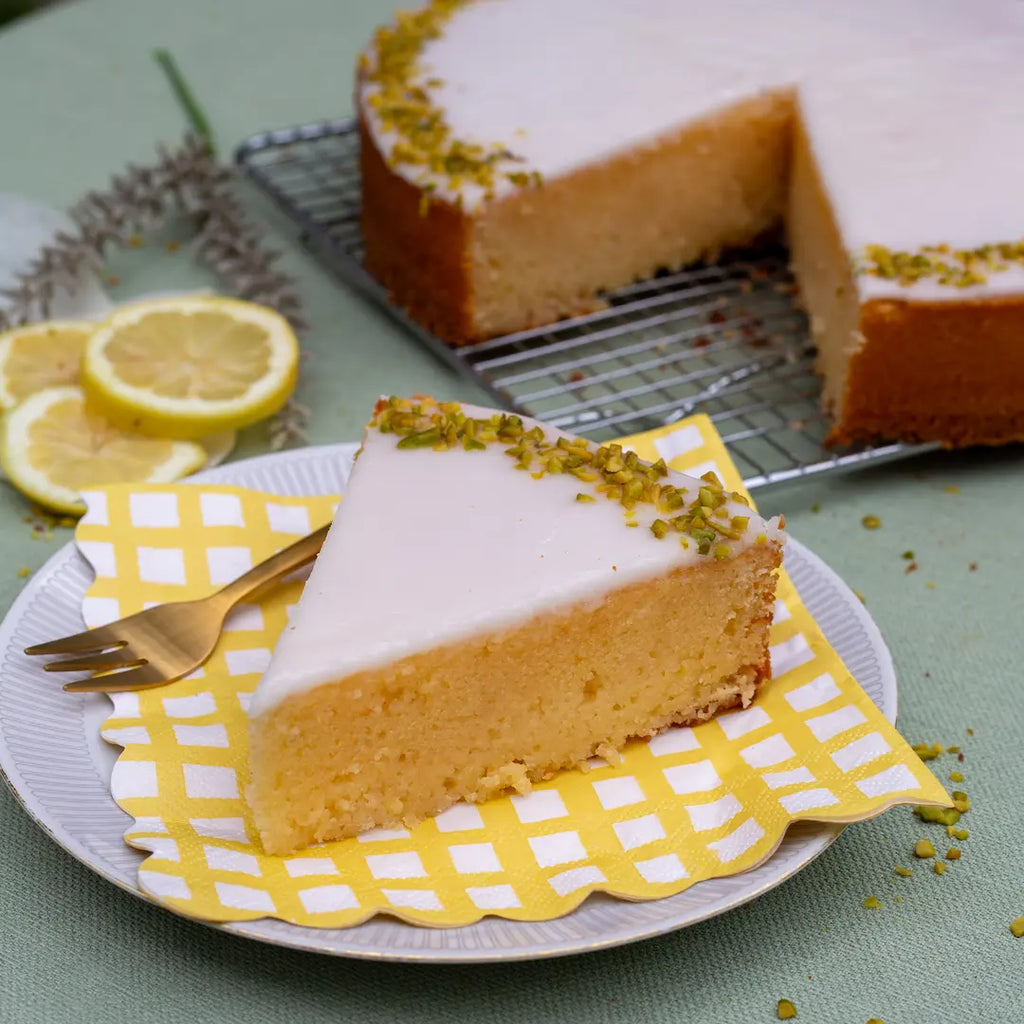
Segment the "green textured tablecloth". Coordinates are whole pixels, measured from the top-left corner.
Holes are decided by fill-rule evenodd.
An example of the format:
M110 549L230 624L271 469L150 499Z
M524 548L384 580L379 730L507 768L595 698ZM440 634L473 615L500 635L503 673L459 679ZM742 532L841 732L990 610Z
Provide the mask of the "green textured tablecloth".
M5 788L0 791L0 1021L299 1021L596 1022L773 1021L779 997L795 1000L801 1021L860 1024L875 1016L890 1024L1019 1020L1024 1016L1024 941L1010 937L1008 923L1024 911L1024 689L1022 685L1024 581L1024 454L1018 450L941 455L761 494L762 509L786 512L793 534L826 559L866 600L893 652L900 679L900 728L910 740L964 745L965 761L940 761L940 776L959 766L973 802L962 859L939 878L922 862L910 880L894 876L893 865L912 863L911 844L928 831L905 808L847 830L826 854L784 886L723 917L667 937L600 954L534 964L458 968L369 964L294 952L226 936L132 899L72 860L27 819ZM180 137L182 118L149 54L164 45L174 53L205 104L224 149L257 130L344 114L349 110L351 69L357 49L394 6L386 0L175 0L78 0L0 32L0 186L62 207L130 161L148 160L156 142ZM353 440L377 393L423 391L460 398L481 397L421 352L395 325L330 277L283 235L287 264L301 282L313 326L306 344L312 356L303 396L313 409L311 441ZM22 498L0 485L0 599L5 609L23 584L18 567L37 568L70 534L30 541ZM157 259L145 253L116 294L209 282L181 256ZM266 450L265 434L255 429L242 441L241 455ZM919 569L908 575L901 552L913 549ZM866 513L881 517L880 530L861 528ZM872 912L861 904L874 894L885 906Z

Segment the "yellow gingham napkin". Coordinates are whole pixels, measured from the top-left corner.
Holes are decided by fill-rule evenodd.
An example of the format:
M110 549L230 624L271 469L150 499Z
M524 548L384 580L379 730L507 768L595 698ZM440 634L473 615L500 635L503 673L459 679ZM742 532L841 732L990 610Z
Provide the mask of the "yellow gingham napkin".
M248 778L246 706L303 583L285 582L259 605L243 605L232 614L213 658L193 676L166 687L114 696L114 710L103 726L104 739L124 747L112 776L112 795L135 820L126 833L128 843L150 853L139 870L139 886L149 895L197 918L224 921L272 916L301 925L339 928L384 912L420 925L466 925L488 914L523 920L547 920L565 914L595 890L638 901L672 895L703 879L745 871L766 859L795 819L846 822L869 817L897 803L951 804L944 790L851 677L782 573L770 643L774 677L750 708L629 745L617 766L594 758L591 771L567 771L528 794L455 807L409 831L380 830L285 857L264 856L243 797ZM229 486L184 484L161 486L119 485L92 492L75 538L97 575L82 604L87 625L99 625L158 602L201 596L332 517L336 497L285 498ZM698 475L713 468L732 490L742 483L710 421L697 416L671 427L623 440L639 454Z

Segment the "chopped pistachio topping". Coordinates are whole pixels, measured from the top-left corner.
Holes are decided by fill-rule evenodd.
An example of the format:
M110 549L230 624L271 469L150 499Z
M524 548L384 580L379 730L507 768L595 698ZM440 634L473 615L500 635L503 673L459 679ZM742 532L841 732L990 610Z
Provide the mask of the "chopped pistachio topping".
M669 472L663 459L648 464L618 444L595 446L580 438L550 438L539 425L528 429L519 415L498 412L485 419L467 416L458 403L434 403L393 397L380 403L370 424L382 433L397 435L399 449L431 448L439 452L459 447L478 451L490 444L501 444L517 470L529 471L536 480L548 475L570 475L593 488L594 493L578 492L576 502L594 502L601 497L618 502L625 511L627 527L639 525L631 520L639 504L654 509L659 515L650 526L651 533L659 540L678 533L683 547L695 540L698 553L721 561L731 556L730 542L742 538L750 523L749 515L731 515L730 501L748 504L742 495L727 492L714 472L704 473L696 497L688 503L686 489L664 481ZM757 541L764 544L768 539L761 533Z
M794 1003L788 999L779 999L777 1003L777 1017L781 1020L789 1020L797 1017L797 1011Z
M901 877L913 877L913 870L904 866L896 866L894 870L897 875Z
M955 808L963 814L970 810L970 801L966 793L959 791L953 791L952 795Z
M980 246L973 249L956 249L944 244L924 246L915 252L895 251L880 245L868 245L854 262L854 273L893 280L905 286L924 279L934 279L941 285L947 285L961 288L986 283L989 274L1007 270L1013 265L1024 266L1024 239L1016 242L1004 242Z
M1009 929L1012 935L1016 938L1024 937L1024 915L1023 915L1013 920L1009 925Z
M876 896L869 896L863 902L863 906L867 909L880 909L884 906Z
M945 855L946 859L952 861L961 859L962 852L959 848L953 847L949 847Z
M862 526L866 529L874 530L880 528L882 524L881 519L874 515L867 515L862 518Z
M950 771L949 776L950 780L954 782L962 782L964 777L962 773L958 771Z
M955 838L960 841L963 841L969 838L969 830L965 829L956 829L954 833Z
M957 808L944 808L925 805L914 807L914 814L922 821L950 826L955 824L961 818L961 811Z
M933 844L928 839L922 839L915 842L914 853L915 857L922 859L931 858L935 856L936 852Z
M420 60L424 46L442 35L446 22L470 0L433 0L415 12L399 12L394 24L378 29L371 54L363 55L360 74L371 86L367 100L385 132L395 138L387 158L391 166L401 165L419 169L422 188L421 214L426 214L438 179L455 189L469 182L482 188L489 199L501 177L517 187L540 184L540 173L521 169L522 160L500 143L484 145L456 138L435 95L444 83L439 79L425 76Z
M936 861L933 865L934 872L938 875L944 874L947 868L947 866L944 862L940 861Z
M934 759L940 755L943 751L943 747L938 744L915 744L912 749L922 761L926 761Z

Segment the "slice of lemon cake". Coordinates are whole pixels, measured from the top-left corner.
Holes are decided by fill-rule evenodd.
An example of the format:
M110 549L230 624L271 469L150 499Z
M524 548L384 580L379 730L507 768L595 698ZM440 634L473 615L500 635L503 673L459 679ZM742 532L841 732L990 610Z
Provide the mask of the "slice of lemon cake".
M783 541L780 521L766 522L710 475L698 480L643 461L616 445L598 446L527 419L460 404L388 399L378 404L327 540L251 704L251 777L248 796L266 851L280 853L371 829L413 823L464 799L477 802L510 787L524 792L533 781L676 723L704 721L720 709L748 704L769 672L767 641Z

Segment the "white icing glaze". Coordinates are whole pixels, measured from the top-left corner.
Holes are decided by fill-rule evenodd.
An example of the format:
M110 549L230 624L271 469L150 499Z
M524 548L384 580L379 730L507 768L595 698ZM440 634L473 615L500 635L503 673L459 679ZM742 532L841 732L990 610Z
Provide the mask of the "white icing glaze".
M455 12L438 39L427 43L421 55L422 81L435 76L444 83L431 91L459 140L506 146L524 161L508 169L537 170L548 180L646 144L737 101L768 91L818 82L804 93L819 155L826 158L842 224L850 226L849 240L909 248L956 239L936 237L939 228L969 245L1010 240L1024 232L1019 212L1024 193L1011 178L1021 166L1021 70L999 59L970 58L944 74L932 74L929 88L921 90L913 68L877 79L872 69L876 62L970 45L973 41L1017 37L1006 49L1024 53L1024 3L998 0L790 0L781 5L752 0L479 0ZM916 285L912 297L954 297L1022 291L1024 271L1015 271L972 289ZM455 192L441 179L437 191L472 210L485 200L480 186L465 183ZM872 279L864 282L865 296L906 294L899 284ZM889 183L880 177L869 151L899 162ZM394 140L370 114L367 122L385 153ZM898 189L914 176L920 185L909 203ZM422 169L399 164L397 172L416 182ZM948 158L958 166L956 181L943 175ZM515 188L502 177L496 189L498 198ZM974 174L988 189L961 187ZM993 153L1013 154L1000 169Z
M500 442L480 451L398 450L396 436L370 429L326 542L253 699L250 714L260 716L289 696L362 670L389 664L415 652L523 623L539 613L599 600L612 590L709 557L697 555L695 542L684 550L675 534L657 540L648 529L656 514L652 506L637 506L637 528L626 527L623 506L602 496L592 503L577 502L574 495L589 488L571 475L547 475L539 480L517 469ZM732 545L735 552L747 548L762 531L773 541L783 541L777 521L766 522L742 504L730 503L730 514L751 517L745 534ZM668 480L689 489L691 501L702 483L673 473ZM470 415L489 416L492 411L465 405ZM523 418L528 430L536 422Z
M1024 50L1024 36L1008 39L815 76L800 86L798 103L846 250L856 254L872 243L897 251L915 251L925 244L947 243L954 249L973 249L986 244L1024 240ZM936 278L924 278L910 285L868 274L857 276L862 300L891 297L928 300L954 300L1024 293L1024 268L1018 263L988 274L986 283L961 287L940 284Z

